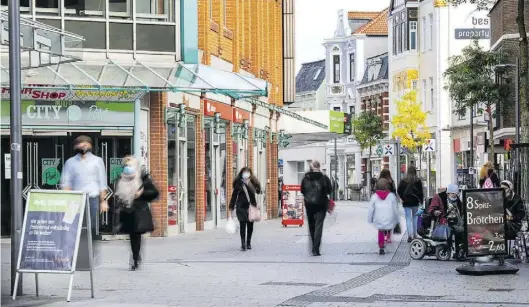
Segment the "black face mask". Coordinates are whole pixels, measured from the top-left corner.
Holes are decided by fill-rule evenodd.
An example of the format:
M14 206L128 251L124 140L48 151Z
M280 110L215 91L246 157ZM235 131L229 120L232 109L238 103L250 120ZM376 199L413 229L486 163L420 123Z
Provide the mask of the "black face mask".
M85 154L92 151L91 150L90 148L75 148L75 153L78 154L84 155Z

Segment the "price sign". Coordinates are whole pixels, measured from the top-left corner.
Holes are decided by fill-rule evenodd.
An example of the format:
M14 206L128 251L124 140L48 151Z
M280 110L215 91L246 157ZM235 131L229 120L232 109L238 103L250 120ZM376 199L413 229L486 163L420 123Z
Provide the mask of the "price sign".
M463 195L465 223L466 249L468 257L475 257L493 255L507 255L507 242L505 234L506 227L504 190L500 188L498 189L480 189L464 190L462 194Z

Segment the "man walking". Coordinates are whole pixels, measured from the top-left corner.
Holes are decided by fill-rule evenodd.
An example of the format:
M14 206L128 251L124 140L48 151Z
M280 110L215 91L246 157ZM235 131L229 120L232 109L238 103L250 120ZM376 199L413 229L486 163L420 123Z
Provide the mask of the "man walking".
M96 156L91 153L92 149L92 139L86 135L81 135L74 140L74 148L76 155L67 160L64 166L61 182L62 188L66 190L83 191L89 196L90 215L92 229L96 229L97 215L100 212L106 212L109 208L106 200L107 186L107 182L105 166L102 158Z
M317 161L312 161L310 165L310 171L306 173L301 183L301 193L303 194L309 227L313 256L321 256L320 249L323 227L324 221L328 207L329 197L332 192L332 184L330 179L320 171L320 163Z

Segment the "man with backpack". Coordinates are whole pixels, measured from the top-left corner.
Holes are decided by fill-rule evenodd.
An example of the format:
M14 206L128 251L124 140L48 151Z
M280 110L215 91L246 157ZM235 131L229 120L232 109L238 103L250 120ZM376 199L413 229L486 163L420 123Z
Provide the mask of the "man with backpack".
M313 256L321 256L320 251L321 240L324 221L329 203L329 196L332 192L332 184L330 179L320 171L320 163L317 161L312 161L310 165L310 171L306 173L301 183L301 193L303 194L309 227Z

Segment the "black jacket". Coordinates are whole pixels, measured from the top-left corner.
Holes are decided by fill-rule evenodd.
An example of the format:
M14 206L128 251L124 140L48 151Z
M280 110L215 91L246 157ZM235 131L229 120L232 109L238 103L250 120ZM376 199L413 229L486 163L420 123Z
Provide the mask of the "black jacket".
M317 183L321 186L321 193L316 198L319 200L315 203L308 203L305 199L305 205L307 208L307 210L324 211L328 210L328 203L329 199L328 197L332 192L332 183L329 177L320 172L311 172L306 173L301 183L301 192L305 197L312 191Z
M403 207L413 207L417 206L424 201L423 185L420 179L413 183L408 183L404 178L399 184L397 190L398 196L402 199L402 203Z
M521 229L522 225L522 222L525 218L526 214L524 204L521 198L517 193L512 198L506 197L506 209L509 210L513 217L513 221L507 221L506 236L508 240L513 240L516 238L517 234Z
M154 185L150 176L147 172L142 172L142 182L143 192L141 196L133 201L132 206L129 208L125 207L123 203L117 198L117 208L119 208L119 214L121 226L121 231L125 233L142 233L154 231L154 226L151 212L148 204L158 198L159 192Z
M261 188L258 182L254 182L250 185L248 185L242 181L238 181L234 183L232 195L230 200L229 207L230 211L236 209L237 217L239 221L248 221L248 211L250 205L257 206L256 194L261 194ZM248 193L248 197L247 198L244 188L245 186ZM247 201L249 196L250 201L251 202Z

